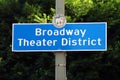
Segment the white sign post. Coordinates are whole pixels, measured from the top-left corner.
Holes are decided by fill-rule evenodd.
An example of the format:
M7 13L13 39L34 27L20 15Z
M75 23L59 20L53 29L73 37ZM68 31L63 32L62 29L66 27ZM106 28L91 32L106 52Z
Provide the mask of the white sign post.
M66 73L66 52L55 52L55 80L67 80ZM65 7L64 3L65 5L65 0L56 0L56 15L60 15L64 16L65 12Z

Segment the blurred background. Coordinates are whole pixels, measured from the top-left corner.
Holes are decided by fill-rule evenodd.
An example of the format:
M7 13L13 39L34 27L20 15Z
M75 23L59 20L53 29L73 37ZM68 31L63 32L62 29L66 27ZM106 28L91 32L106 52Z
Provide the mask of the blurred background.
M52 19L55 14L55 0L0 0L0 80L55 80L55 57L53 53L44 52L34 53L36 52L30 53L16 53L11 51L12 35L12 23L51 23ZM65 13L67 20L67 22L107 22L107 34L108 42L107 40L108 50L103 52L99 51L95 52L88 52L90 51L84 52L67 52L67 76L68 80L120 80L120 75L119 77L120 71L120 0L65 0Z

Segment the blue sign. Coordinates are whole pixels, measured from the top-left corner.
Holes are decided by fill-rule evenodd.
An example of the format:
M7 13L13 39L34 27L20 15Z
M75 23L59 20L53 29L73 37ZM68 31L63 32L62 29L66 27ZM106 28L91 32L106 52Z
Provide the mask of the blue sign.
M12 29L12 51L19 52L29 52L46 51L81 51L106 51L107 49L107 23L105 22L101 22L97 23L96 22L92 23L68 23L62 28L57 28L51 23L46 24L36 23L22 23L20 24L14 23Z

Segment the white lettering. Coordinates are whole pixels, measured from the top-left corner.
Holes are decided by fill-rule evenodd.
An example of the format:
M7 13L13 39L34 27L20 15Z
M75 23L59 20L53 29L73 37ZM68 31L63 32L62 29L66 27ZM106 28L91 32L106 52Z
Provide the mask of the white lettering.
M76 40L72 40L72 46L76 46L77 44Z
M65 35L72 36L72 35L84 37L86 32L86 29L82 30L84 29L74 29L76 30L70 29L66 29L64 28L60 30L54 30L48 29L50 30L45 30L40 28L36 28L35 31L35 36L47 36L45 35L50 36L64 36Z
M57 42L57 40L48 40L44 39L40 40L29 40L21 38L18 39L19 43L19 46L55 46Z
M18 39L19 41L19 46L22 46L22 40L24 39Z
M52 34L52 30L48 30L47 33L48 36L51 36Z
M66 30L66 34L68 35L72 35L73 34L73 30Z
M85 46L87 41L85 38L83 41L83 45Z
M48 40L47 43L48 46L52 46L52 41L50 40Z
M55 30L54 32L54 36L58 36L59 34L58 30Z
M35 31L35 35L38 36L43 35L41 33L41 29L40 28L36 28Z
M96 44L96 40L94 39L92 40L91 41L91 45L95 46Z
M80 33L78 29L75 29L74 35L78 36L79 34L80 36Z
M96 46L96 45L100 46L101 44L101 39L99 37L96 41L96 39L92 39L88 38L89 39L85 39L77 38L79 39L66 38L62 38L61 43L62 41L61 45L62 43L62 46L77 46L75 45L84 46L88 46L86 45L91 46Z
M36 46L41 46L42 44L40 40L37 40L36 42Z
M62 46L66 46L68 43L67 39L66 38L62 38Z
M101 45L101 40L102 39L98 38L98 45Z
M64 27L61 31L60 29L60 35L63 36L65 35L65 29Z
M29 46L29 41L25 39L23 39L23 46Z
M30 46L34 46L35 45L35 41L33 40L30 41Z
M84 37L86 32L86 28L83 32L83 30L80 30L80 31L82 35L82 37Z

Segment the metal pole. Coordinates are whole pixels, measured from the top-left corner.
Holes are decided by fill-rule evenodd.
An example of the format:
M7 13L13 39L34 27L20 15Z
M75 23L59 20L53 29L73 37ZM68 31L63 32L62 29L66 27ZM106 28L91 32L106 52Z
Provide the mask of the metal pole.
M55 65L56 63L55 67L56 65L55 72L55 80L67 80L66 73L66 53L64 52L56 52L55 55Z
M55 52L55 80L67 80L66 73L66 52ZM56 0L56 15L63 15L64 17L65 11L65 0Z
M65 0L56 0L56 15L59 14L60 14L64 15L65 13Z

